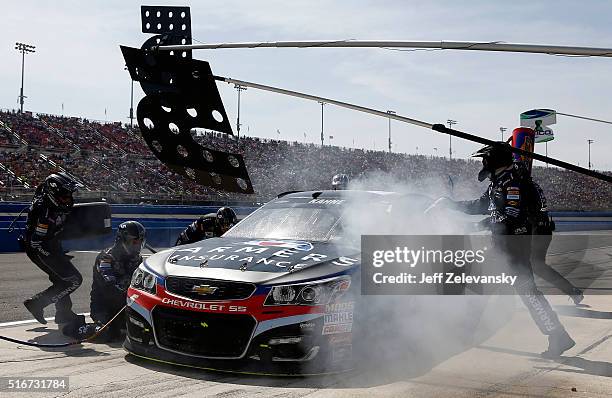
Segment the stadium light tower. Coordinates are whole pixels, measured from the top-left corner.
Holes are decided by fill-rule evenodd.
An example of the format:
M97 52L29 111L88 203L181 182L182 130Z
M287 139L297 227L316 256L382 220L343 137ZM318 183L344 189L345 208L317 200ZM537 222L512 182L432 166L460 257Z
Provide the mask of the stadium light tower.
M501 135L501 140L503 143L504 139L505 141L504 134L507 129L508 128L502 127L499 128Z
M319 102L321 105L321 142L322 148L324 145L324 106L327 104L324 102Z
M591 144L595 142L595 141L591 139L587 139L588 145L588 168L590 171L592 167L591 158Z
M16 42L15 49L22 53L21 82L21 86L19 98L20 106L20 113L23 113L24 98L25 98L23 90L24 84L24 71L25 53L35 53L35 46L30 45L24 43Z
M134 128L133 127L133 120L134 116L133 109L133 95L134 85L134 81L135 80L131 79L131 87L130 106L129 116L130 122L130 129ZM126 67L125 65L124 70L128 70L127 65Z
M240 138L240 125L241 127L240 120L240 105L241 91L243 91L247 90L247 87L237 84L233 86L237 89L238 97L237 118L237 138Z
M452 135L449 135L449 160L453 159L452 158ZM457 124L457 121L455 120L448 119L447 122L449 126L449 129L452 129L453 124Z
M390 154L391 152L392 145L391 136L391 118L389 118L388 121L388 148ZM391 110L387 110L387 113L391 115L392 114L396 114L396 112Z

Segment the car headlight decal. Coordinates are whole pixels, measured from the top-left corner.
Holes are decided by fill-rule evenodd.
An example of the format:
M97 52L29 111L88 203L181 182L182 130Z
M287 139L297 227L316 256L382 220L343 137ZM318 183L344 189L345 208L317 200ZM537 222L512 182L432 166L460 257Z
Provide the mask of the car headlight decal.
M303 283L290 285L274 286L271 290L266 299L264 305L324 305L334 301L346 292L350 286L350 276L343 276L326 280Z
M153 294L156 294L156 279L155 275L139 267L134 272L131 282L131 287L140 290Z
M296 295L296 289L291 286L280 286L272 289L272 297L274 302L281 303L289 303L295 299Z

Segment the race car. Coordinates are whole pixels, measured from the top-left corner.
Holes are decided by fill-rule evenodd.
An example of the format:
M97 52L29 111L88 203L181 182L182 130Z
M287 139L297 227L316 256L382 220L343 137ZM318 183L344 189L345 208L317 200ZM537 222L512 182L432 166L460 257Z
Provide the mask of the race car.
M162 251L145 259L133 275L128 293L126 350L131 354L154 360L203 368L265 374L320 374L351 369L353 365L354 324L358 322L358 308L360 304L360 236L394 218L393 207L401 209L403 203L415 203L415 199L395 193L362 191L310 191L283 194L252 213L222 236ZM429 202L425 197L418 197L424 209Z

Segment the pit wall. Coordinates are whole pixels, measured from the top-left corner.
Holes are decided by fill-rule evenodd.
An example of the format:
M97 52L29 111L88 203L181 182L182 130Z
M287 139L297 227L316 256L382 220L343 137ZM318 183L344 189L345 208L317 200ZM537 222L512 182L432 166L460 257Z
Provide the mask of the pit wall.
M111 205L113 232L116 232L117 226L125 221L134 220L143 224L146 229L147 237L147 244L155 248L173 246L180 232L196 219L203 215L216 212L220 206L188 206L166 205ZM21 229L25 227L26 214L29 203L13 202L0 203L0 253L19 251L17 238L21 233ZM64 248L68 250L100 250L113 244L114 234L112 235L90 239L70 240L63 243ZM248 206L232 206L239 219L243 218L257 208ZM27 208L14 224L15 231L8 233L9 226L23 208Z
M147 243L154 248L163 248L173 246L180 232L201 215L216 212L219 206L190 206L168 205L111 205L112 213L112 226L114 232L120 223L129 220L136 220L143 224L147 231ZM612 212L551 212L556 223L558 232L600 230L612 230ZM17 240L21 229L25 227L25 211L15 222L15 231L8 233L9 226L22 210L30 204L23 202L0 202L0 253L13 252L19 251ZM105 247L111 247L115 234L99 238L65 241L64 246L67 250L100 250ZM253 206L232 206L240 220L258 208Z

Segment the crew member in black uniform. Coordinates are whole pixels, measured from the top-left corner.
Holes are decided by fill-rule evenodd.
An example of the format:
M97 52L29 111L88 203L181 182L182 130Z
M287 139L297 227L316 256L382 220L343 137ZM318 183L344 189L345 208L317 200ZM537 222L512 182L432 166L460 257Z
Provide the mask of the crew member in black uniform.
M521 174L531 182L529 185L529 197L528 218L531 225L532 234L531 251L532 249L531 257L534 273L556 287L571 298L577 306L584 298L583 291L576 287L555 269L546 264L546 255L552 239L552 234L555 229L555 224L548 213L547 200L541 187L532 178L527 168L523 162L517 162L515 166Z
M205 239L221 236L234 225L237 223L237 216L233 209L229 207L221 207L216 213L212 213L201 217L189 225L179 236L175 244L177 246L195 242Z
M138 221L128 221L119 225L117 232L114 246L100 252L95 261L93 269L93 278L91 294L90 314L97 326L101 327L112 319L126 304L126 293L131 281L132 275L142 261L141 251L145 244L145 228ZM120 329L125 327L125 316L118 316L108 328L107 339L112 340L120 336Z
M40 323L47 324L44 315L44 308L54 302L56 309L55 322L59 324L73 321L77 316L72 310L72 303L69 295L77 289L82 283L82 276L70 261L72 257L65 254L58 236L62 230L67 216L74 205L73 194L76 190L76 183L68 174L61 172L47 177L43 183L38 186L28 212L26 232L23 238L23 242L26 253L32 262L48 275L52 286L24 301L25 306Z
M536 199L530 194L534 191L533 181L524 174L513 162L513 157L509 145L505 143L498 143L491 146L486 146L472 156L482 158L483 167L478 176L479 181L489 178L491 182L486 192L478 199L470 201L454 202L447 199L438 201L436 205L452 206L469 214L483 214L487 209L490 213L489 225L493 235L493 244L508 256L509 263L518 277L515 288L542 333L548 336L549 345L547 350L542 353L542 357L556 357L576 344L564 328L547 300L535 285L531 262L531 236L528 240L512 239L506 236L529 236L532 232L532 226L529 220L529 208L533 206Z

